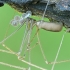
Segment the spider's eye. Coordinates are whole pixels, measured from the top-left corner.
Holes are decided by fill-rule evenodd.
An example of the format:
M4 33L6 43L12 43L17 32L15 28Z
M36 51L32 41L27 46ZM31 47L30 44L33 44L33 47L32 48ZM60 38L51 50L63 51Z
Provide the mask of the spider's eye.
M0 3L0 7L4 6L4 3Z

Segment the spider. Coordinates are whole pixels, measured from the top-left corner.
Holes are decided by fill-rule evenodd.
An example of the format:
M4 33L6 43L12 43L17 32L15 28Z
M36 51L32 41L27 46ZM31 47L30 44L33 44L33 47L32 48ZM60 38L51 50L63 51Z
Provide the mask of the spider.
M51 21L50 22L40 21L36 22L36 25L39 27L37 28L41 28L49 31L57 32L61 31L64 26L65 28L69 30L67 30L69 33L70 29L69 31L70 25L70 1L68 0L0 0L0 7L4 6L5 2L7 4L18 11L22 13L24 13L28 11L31 11L32 13L32 15L39 15L47 18ZM15 19L20 19L20 17L19 17ZM4 40L2 41L5 41L8 37ZM44 12L44 16L43 14Z
M67 29L68 29L68 33L70 30L69 31L70 25L70 0L48 0L50 1L46 0L0 0L0 7L4 6L5 3L9 5L13 8L17 10L22 13L27 11L31 11L32 13L32 15L38 15L42 16L43 12L44 14L44 10L45 10L45 14L44 17L47 17L50 21L50 23L46 22L43 21L42 23L44 24L41 24L41 22L37 22L37 26L40 28L51 31L57 32L61 31L63 26ZM47 8L46 11L45 9L46 5L47 3Z

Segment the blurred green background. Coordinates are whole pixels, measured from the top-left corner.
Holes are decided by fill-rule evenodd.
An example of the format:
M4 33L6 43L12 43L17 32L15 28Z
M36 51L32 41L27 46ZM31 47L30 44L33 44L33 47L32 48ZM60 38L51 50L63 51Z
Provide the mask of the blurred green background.
M54 61L58 48L59 47L62 36L63 35L65 31L64 30L66 29L64 29L60 32L55 32L57 33L53 32L46 31L41 29L39 32L40 39L42 46L43 50L48 61L50 62ZM21 15L21 13L19 13L7 5L4 5L6 6L0 8L0 40L1 42L4 38L7 30L7 33L8 31L7 36L9 35L16 30L17 27L14 27L10 25L9 30L8 27L9 25L11 20L13 19L15 15ZM5 42L6 45L11 49L16 52L18 52L21 44L25 28L25 26L23 26L18 32L7 40ZM38 45L33 49L31 51L31 62L34 64L47 69L50 70L51 70L52 65L51 64L47 65L44 60L41 52L40 49L39 45ZM70 59L70 33L66 33L64 38L62 46L58 57L57 61L66 60ZM18 60L18 59L15 55L9 54L2 52L0 52L0 62L10 63L9 64L20 66L23 67L28 67L28 65ZM54 70L70 70L70 62L66 62L64 63L60 63L55 65ZM18 69L6 66L0 64L0 70L21 70L19 69ZM34 35L36 31L36 27L35 27L32 32L31 38L32 36L33 38L33 34ZM37 41L37 37L33 40L32 45L33 46ZM36 68L31 66L31 70L41 70ZM3 47L0 43L0 49L2 49L7 50ZM26 58L27 62L28 60L28 55Z

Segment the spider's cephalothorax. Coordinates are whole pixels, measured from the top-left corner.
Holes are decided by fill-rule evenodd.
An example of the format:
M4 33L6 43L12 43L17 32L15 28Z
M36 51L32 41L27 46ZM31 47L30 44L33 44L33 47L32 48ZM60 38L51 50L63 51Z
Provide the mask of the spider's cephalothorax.
M49 18L51 22L55 22L53 21L58 22L64 23L63 24L64 26L68 28L70 28L70 0L50 0L50 1L47 8L46 12L45 17ZM41 17L45 9L46 5L48 1L49 0L0 0L1 4L3 1L3 3L7 3L8 4L12 7L23 13L24 12L28 11L28 10L32 11L32 14L35 15L41 15Z

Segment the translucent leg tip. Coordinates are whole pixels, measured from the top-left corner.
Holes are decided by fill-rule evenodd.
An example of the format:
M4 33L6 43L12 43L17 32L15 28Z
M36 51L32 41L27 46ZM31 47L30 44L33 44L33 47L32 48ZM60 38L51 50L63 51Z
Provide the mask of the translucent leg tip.
M48 61L44 61L46 62L47 65L48 63Z

